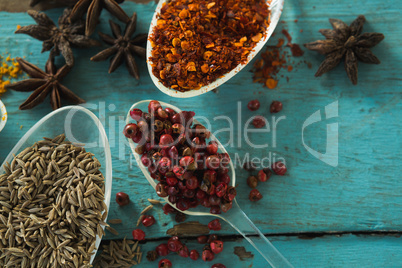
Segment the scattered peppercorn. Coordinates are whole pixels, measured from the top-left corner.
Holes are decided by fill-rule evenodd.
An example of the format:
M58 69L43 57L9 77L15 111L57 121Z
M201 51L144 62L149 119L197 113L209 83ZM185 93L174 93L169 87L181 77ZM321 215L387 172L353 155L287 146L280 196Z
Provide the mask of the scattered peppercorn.
M130 200L128 195L126 193L122 192L118 192L117 194L116 192L116 202L117 202L119 206L124 206L128 204L129 204Z
M272 169L275 174L280 175L284 175L286 173L287 169L284 163L279 161L272 164Z
M158 245L155 250L156 250L156 251L159 257L160 256L167 256L169 253L169 249L167 244L163 243L159 245Z
M229 72L238 65L247 62L248 55L256 45L265 35L266 29L269 25L268 19L269 13L267 2L262 0L216 0L212 2L205 0L199 0L195 2L190 2L186 0L178 0L174 1L168 1L157 15L157 22L152 31L150 38L152 49L152 54L150 58L153 74L167 87L181 91L187 91L193 89L197 89L214 81L218 78Z
M265 126L266 125L266 121L264 117L262 116L255 116L253 120L252 119L252 124L253 124L255 128L261 128Z
M220 219L216 219L212 220L212 221L208 223L208 228L211 230L217 231L221 230L221 224L219 220Z
M259 100L255 99L256 100L251 100L248 104L247 106L250 111L255 111L259 109L260 108L260 104Z
M208 239L208 237L204 235L202 236L197 237L197 239L198 243L203 244L207 243Z
M258 179L254 176L249 176L247 179L247 184L250 188L254 188L253 189L257 187L258 183Z
M282 102L278 101L273 101L270 106L270 112L273 113L277 113L281 111L283 107L283 106Z
M145 235L144 231L143 231L140 229L136 229L132 231L132 235L134 240L136 240L141 241L145 239Z
M268 176L267 175L264 171L265 170L261 170L259 171L257 176L259 181L264 182L268 180Z
M171 268L172 266L172 264L170 260L166 259L163 259L159 261L158 268Z
M191 250L190 253L190 258L193 260L198 260L199 256L199 254L197 250Z
M142 218L142 223L145 227L149 227L153 225L156 222L154 217L150 215L144 215L143 220Z
M245 162L243 165L243 169L246 169L244 170L251 172L249 171L254 171L256 168L255 164L251 161L247 161L249 162Z
M211 241L210 246L211 250L214 254L218 254L222 252L223 250L223 242L219 240L216 240L212 242Z
M212 261L214 258L215 257L213 252L211 250L205 249L207 250L203 250L202 255L203 262L204 261Z
M226 268L226 266L220 263L216 263L218 264L214 264L210 267L213 268Z
M262 194L256 189L252 189L249 195L249 197L250 201L254 201L252 202L258 201L263 198Z

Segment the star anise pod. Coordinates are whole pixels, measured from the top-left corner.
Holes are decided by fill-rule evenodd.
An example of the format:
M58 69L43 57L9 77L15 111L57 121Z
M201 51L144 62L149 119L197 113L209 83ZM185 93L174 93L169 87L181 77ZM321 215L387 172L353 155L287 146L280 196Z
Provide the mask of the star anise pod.
M53 111L61 107L61 97L77 104L86 102L79 97L65 86L61 84L62 79L66 76L71 69L71 66L65 65L57 70L57 69L54 63L54 58L49 57L45 67L45 71L30 63L21 58L16 58L22 70L28 74L32 78L7 85L5 89L8 89L25 92L30 91L34 91L25 102L20 105L19 109L24 110L32 108L43 102L46 96L50 94L50 101Z
M59 27L57 27L53 21L44 13L39 12L29 9L28 14L36 21L37 25L23 26L14 33L20 33L27 34L38 40L43 41L43 45L42 52L51 50L50 57L53 57L62 53L67 65L71 66L75 63L71 46L82 47L90 47L100 45L99 41L91 39L83 35L84 29L85 27L82 21L77 21L73 23L69 23L67 20L72 9L65 9L58 21Z
M384 38L383 34L374 32L372 33L363 33L362 35L363 25L366 20L364 16L360 15L349 25L338 19L328 19L334 29L322 29L318 31L327 38L324 40L319 40L303 45L310 50L316 51L327 56L319 67L315 75L317 77L331 70L339 64L341 60L345 57L345 67L348 77L356 86L358 78L358 60L359 60L365 63L380 64L380 60L371 52L370 48L381 42Z
M99 20L99 17L103 8L107 10L114 16L122 22L127 23L130 19L124 11L118 4L124 2L124 0L79 0L75 5L70 16L70 20L74 21L78 20L82 18L85 12L87 12L86 20L86 24L85 35L90 36L95 30L97 24Z
M60 0L56 1L56 2L61 4L65 6L71 6L75 4L78 0ZM30 0L30 6L33 7L39 3L43 1L41 0Z
M110 20L110 25L114 38L111 36L100 32L99 35L103 41L111 46L91 58L92 61L101 61L105 60L114 54L116 55L111 59L109 70L110 74L118 68L125 58L126 64L130 74L138 80L139 76L138 68L135 61L134 54L139 56L145 58L146 54L146 49L138 45L144 43L147 39L147 34L139 34L131 39L131 37L134 33L136 29L136 24L137 16L135 12L127 24L123 35L121 32L121 29L119 25Z

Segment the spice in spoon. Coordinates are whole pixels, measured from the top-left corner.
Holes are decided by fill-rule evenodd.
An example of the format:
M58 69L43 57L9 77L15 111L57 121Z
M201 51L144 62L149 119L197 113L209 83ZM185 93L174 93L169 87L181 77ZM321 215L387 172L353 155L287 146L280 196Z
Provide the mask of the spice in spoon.
M152 31L150 38L152 49L152 54L150 58L153 74L161 81L164 86L180 91L186 91L199 88L209 84L232 70L240 64L246 63L248 55L260 40L265 37L266 30L269 25L269 11L265 0L217 0L213 2L205 0L192 1L176 0L165 3L157 17L157 22Z

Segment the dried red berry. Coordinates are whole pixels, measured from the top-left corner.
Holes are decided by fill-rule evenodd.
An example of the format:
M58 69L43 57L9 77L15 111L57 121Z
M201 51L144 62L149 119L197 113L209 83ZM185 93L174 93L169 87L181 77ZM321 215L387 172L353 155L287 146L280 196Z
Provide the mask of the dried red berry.
M130 138L132 139L136 137L139 131L139 127L135 124L133 123L129 123L131 124L127 124L124 128L123 133L125 136L125 137Z
M250 111L255 111L259 109L260 108L260 104L259 100L255 99L257 100L251 100L248 104L247 106Z
M167 203L167 204L164 205L162 209L163 209L164 213L165 214L167 215L171 213L175 212L175 210L171 205Z
M190 258L193 260L197 260L199 258L199 254L197 250L191 250L190 253Z
M264 182L266 182L268 180L268 176L267 175L264 171L265 170L261 170L259 171L257 176L259 181Z
M178 252L183 246L184 245L180 242L178 237L176 236L174 236L168 240L168 249L173 252Z
M221 210L219 205L214 205L216 206L211 206L210 211L211 214L221 214Z
M270 112L273 113L277 113L281 111L283 107L283 104L279 101L273 101L270 106Z
M262 116L255 116L253 120L252 119L252 124L253 124L255 128L261 128L265 126L266 125L266 121L264 117Z
M216 240L212 242L211 241L210 246L211 250L214 254L218 254L222 252L223 250L223 242L219 240Z
M208 238L207 243L209 244L214 241L217 240L218 240L218 236L215 234L211 234Z
M219 220L220 219L216 219L212 220L212 221L208 223L208 228L211 230L217 231L221 230L221 224Z
M263 197L260 192L256 189L255 189L251 190L251 191L249 195L249 200L254 202L257 201L258 201L263 198Z
M159 146L162 148L168 148L173 145L174 141L173 137L172 136L168 134L165 134L161 136L159 142Z
M155 249L159 256L165 256L169 254L169 249L167 244L163 243L159 245Z
M211 155L207 157L205 161L206 167L206 168L214 170L214 169L218 169L220 166L220 160L218 156L216 155Z
M131 118L137 121L139 121L141 118L143 114L143 113L140 109L136 108L134 108L134 109L130 111L130 114Z
M158 268L171 268L172 266L172 264L170 260L166 259L163 259L159 261Z
M197 237L197 241L199 244L203 244L207 243L208 239L208 237L204 235L202 236Z
M220 263L216 263L218 264L214 264L210 267L213 268L226 268L226 266Z
M189 257L190 253L188 248L185 244L183 247L182 246L178 252L178 254L182 257L186 258Z
M193 190L197 189L199 185L197 177L193 176L191 177L190 178L186 180L186 187L191 190Z
M210 250L204 250L202 253L202 257L203 261L212 261L214 258L214 253Z
M207 150L208 154L213 155L217 153L218 151L218 143L215 141L210 141L206 149L206 152Z
M279 175L283 175L287 172L287 168L286 168L285 164L279 161L272 164L272 169L275 174Z
M212 183L210 184L215 183L217 176L217 172L214 170L207 170L204 172L203 179L205 181Z
M258 179L254 176L249 176L247 179L247 185L251 188L256 188L258 184Z
M156 221L154 217L151 215L144 215L142 222L142 223L145 227L149 227L153 225Z
M155 113L161 106L161 105L158 101L154 100L152 100L148 105L148 112L151 113Z
M216 196L220 197L219 198L224 196L226 193L227 189L227 185L223 183L220 183L216 188Z
M141 241L145 239L145 235L144 231L143 231L140 229L136 229L132 231L132 235L134 240L136 240Z
M116 192L116 202L117 202L119 206L124 206L128 204L129 204L130 200L128 195L126 193L122 192L118 192L117 194Z

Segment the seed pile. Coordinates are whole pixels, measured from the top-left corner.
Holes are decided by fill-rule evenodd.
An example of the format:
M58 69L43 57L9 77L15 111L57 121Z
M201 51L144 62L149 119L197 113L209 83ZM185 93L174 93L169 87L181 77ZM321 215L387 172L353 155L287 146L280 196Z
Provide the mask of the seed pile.
M103 175L99 170L101 165L97 159L83 148L65 140L64 133L52 139L46 138L25 149L14 158L11 163L4 165L5 174L0 175L0 267L90 267L90 259L95 246L96 234L100 237L105 234L102 228L107 214L107 208L104 202L104 194L105 188Z
M103 267L108 268L128 268L141 262L142 254L138 245L138 241L128 240L124 239L123 241L110 241L110 245L102 245L103 250L102 253L95 258L94 265L95 268Z

